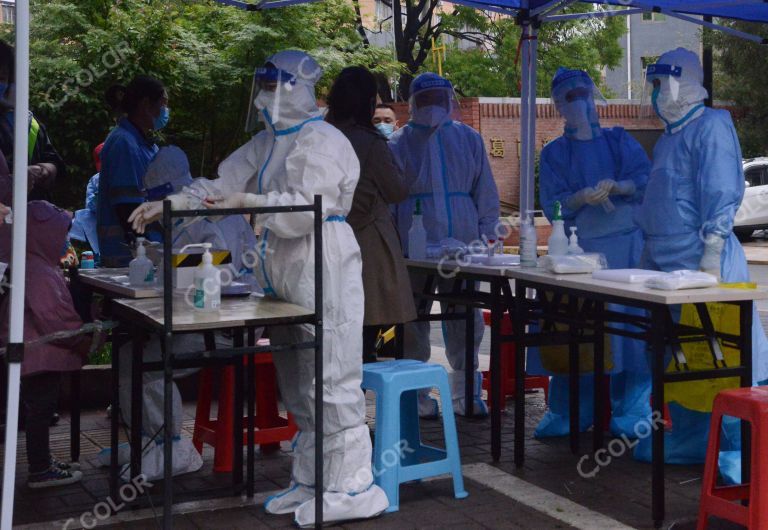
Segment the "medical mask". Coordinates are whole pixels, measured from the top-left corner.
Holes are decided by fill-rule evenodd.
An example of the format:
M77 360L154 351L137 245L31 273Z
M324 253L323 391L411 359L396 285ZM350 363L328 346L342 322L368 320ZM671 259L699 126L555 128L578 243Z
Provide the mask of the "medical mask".
M679 101L675 100L667 90L662 90L661 87L654 87L652 94L651 99L654 110L661 120L667 125L668 129L672 129L684 124L685 122L700 105L684 105Z
M387 138L390 138L394 132L394 124L386 123L379 123L374 126Z
M449 117L449 112L444 106L438 105L428 105L417 110L414 117L414 122L431 127L436 127L442 125Z
M153 127L156 132L166 127L169 122L170 118L170 111L167 106L163 106L159 115L156 117L154 119Z

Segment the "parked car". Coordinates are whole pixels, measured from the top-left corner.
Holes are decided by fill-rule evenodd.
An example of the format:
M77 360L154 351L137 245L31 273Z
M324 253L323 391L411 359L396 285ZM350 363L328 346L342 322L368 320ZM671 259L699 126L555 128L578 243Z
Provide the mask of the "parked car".
M746 186L743 201L736 213L733 231L739 239L748 239L755 230L768 230L768 156L744 160L743 166Z

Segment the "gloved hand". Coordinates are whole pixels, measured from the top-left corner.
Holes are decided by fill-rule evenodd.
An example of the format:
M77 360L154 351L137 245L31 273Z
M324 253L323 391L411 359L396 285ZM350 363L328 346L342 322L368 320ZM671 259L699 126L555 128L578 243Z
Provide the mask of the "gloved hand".
M163 210L163 201L154 201L152 202L145 202L136 208L129 217L128 222L131 223L133 229L136 233L143 234L146 226L158 220L162 216Z
M704 252L699 265L700 270L708 273L720 279L721 263L721 256L725 241L722 237L716 234L710 234L705 238L704 248Z
M567 207L572 210L576 210L586 204L588 205L595 206L601 204L609 196L609 192L607 190L598 188L586 187L567 198L565 202Z
M631 195L635 193L636 187L632 180L628 180L616 181L612 179L604 179L597 183L596 189L608 192L609 195Z
M254 208L266 206L267 202L267 196L241 192L237 192L227 196L217 196L205 198L204 206L210 209L227 209Z

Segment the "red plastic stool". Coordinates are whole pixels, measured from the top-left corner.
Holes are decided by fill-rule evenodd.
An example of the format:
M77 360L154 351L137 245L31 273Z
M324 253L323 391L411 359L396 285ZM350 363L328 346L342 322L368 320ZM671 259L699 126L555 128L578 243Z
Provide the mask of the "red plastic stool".
M709 516L715 516L741 525L751 529L761 529L768 528L768 451L768 387L753 387L721 391L715 398L713 407L704 473L697 530L705 530ZM724 415L738 418L751 423L751 459L750 482L732 486L716 486L722 419ZM748 500L749 506L743 506L739 501Z
M234 457L234 442L232 434L234 427L234 367L229 366L219 370L221 371L217 419L210 418L213 389L213 368L202 369L200 376L193 440L194 447L202 454L203 442L215 448L214 465L214 472L232 472ZM255 399L256 411L254 440L264 453L277 450L281 441L289 440L297 433L297 428L290 414L285 418L279 415L277 400L276 375L271 353L254 354L255 364ZM243 443L247 445L247 433L244 429Z
M504 402L508 396L514 396L515 390L516 369L515 358L516 352L514 343L507 342L500 345L501 360L501 370L502 374L501 387L501 395ZM545 376L527 376L525 379L525 390L530 390L539 388L544 390L545 400L548 400L549 377ZM509 313L505 312L502 318L500 328L501 334L508 335L513 334L513 328L511 319ZM483 373L483 383L482 388L487 391L488 395L487 403L491 408L493 405L491 399L490 370ZM483 311L483 316L486 327L490 325L491 319L490 311Z

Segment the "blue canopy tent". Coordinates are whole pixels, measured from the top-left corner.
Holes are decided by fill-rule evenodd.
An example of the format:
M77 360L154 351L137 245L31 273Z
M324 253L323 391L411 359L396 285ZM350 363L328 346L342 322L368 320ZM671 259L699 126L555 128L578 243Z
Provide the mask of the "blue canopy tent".
M768 4L762 0L593 0L450 0L454 3L515 17L522 28L522 48L523 64L521 132L522 145L520 207L522 212L531 209L533 204L537 38L538 29L542 23L583 18L627 15L649 11L657 12L764 44L764 39L709 22L710 17L760 22L768 22ZM9 366L7 413L0 530L12 530L20 377L20 367L23 356L23 330L25 274L12 275L9 345L7 351ZM14 211L12 271L24 271L26 251L27 153L28 134L24 120L17 120L15 126L13 207ZM16 0L16 95L15 108L18 115L26 115L29 107L29 0ZM250 2L239 0L214 0L222 4L250 11L278 8L320 0L261 0ZM602 5L603 9L599 12L562 14L562 9L578 2ZM654 497L654 521L663 520L663 498L659 504ZM658 477L655 473L652 482L663 481L663 473ZM695 17L704 16L704 20Z

